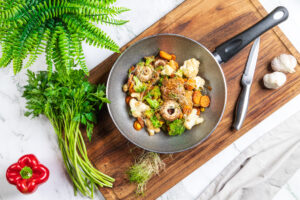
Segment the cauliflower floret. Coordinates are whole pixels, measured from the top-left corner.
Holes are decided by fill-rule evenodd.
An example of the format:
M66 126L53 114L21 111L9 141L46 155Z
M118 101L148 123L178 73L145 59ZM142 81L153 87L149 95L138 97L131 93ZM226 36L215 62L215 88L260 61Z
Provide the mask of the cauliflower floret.
M287 73L293 73L295 72L295 68L297 64L297 60L292 55L282 54L277 57L274 58L271 63L271 66L274 71L277 71Z
M145 111L150 109L150 107L149 106L145 104L140 101L135 100L137 99L132 98L129 103L130 108L131 110L132 116L137 118L138 117L142 117L142 116Z
M183 67L182 65L180 68L182 70L184 75L189 78L196 77L199 71L199 68L200 62L194 58L184 61Z
M268 74L264 75L263 80L265 87L271 89L276 89L280 87L285 83L286 79L286 75L284 73L280 72L275 72Z
M161 72L162 75L168 75L168 76L172 75L175 71L175 69L171 67L171 66L167 64L168 65L165 65L163 70Z
M197 109L193 109L190 114L185 116L185 120L184 125L188 130L192 129L192 127L203 122L204 120L203 118L198 116L197 113Z
M195 80L196 85L196 89L203 88L205 84L205 80L199 76L195 76L197 77L191 78Z
M145 123L147 127L147 130L150 136L152 136L156 133L160 132L160 128L155 128L152 123L148 118L147 120L146 118Z

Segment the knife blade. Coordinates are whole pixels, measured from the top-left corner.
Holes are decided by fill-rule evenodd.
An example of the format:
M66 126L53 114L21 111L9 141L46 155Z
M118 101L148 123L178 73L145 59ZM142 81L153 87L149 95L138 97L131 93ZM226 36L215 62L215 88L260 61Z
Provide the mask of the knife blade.
M254 42L249 54L247 63L241 80L242 90L239 96L236 107L235 119L233 124L233 128L237 130L241 128L244 121L245 120L248 108L250 93L250 91L255 71L258 56L259 52L260 38L257 38Z

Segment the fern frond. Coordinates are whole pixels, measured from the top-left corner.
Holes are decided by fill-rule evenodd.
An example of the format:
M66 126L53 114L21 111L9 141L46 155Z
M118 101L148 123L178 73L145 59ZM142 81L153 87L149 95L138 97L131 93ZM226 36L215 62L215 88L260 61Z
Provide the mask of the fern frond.
M117 25L117 26L122 25L123 25L129 21L127 20L115 19L111 17L110 17L107 15L92 15L90 16L86 16L85 19L88 20L102 24Z
M49 39L51 31L49 28L45 28L47 29L41 29L40 28L39 33L36 39L36 42L33 48L30 52L30 56L29 60L26 64L24 68L28 68L29 67L35 62L39 55L40 55L45 51L46 45L47 44L42 41L47 41Z
M57 26L59 32L58 33L58 46L60 50L60 56L62 64L65 68L68 75L74 63L72 58L73 58L71 50L71 45L70 36L67 30L60 24Z
M65 15L62 19L68 26L69 28L75 32L82 33L85 37L85 41L90 45L92 45L98 47L104 48L117 52L119 52L119 48L117 44L99 28L87 22L84 18L80 17L75 17L71 15Z
M116 2L116 0L70 0L70 2L76 3L80 3L84 5L92 5L101 7L102 6L110 5Z
M73 33L71 36L71 38L73 42L73 46L72 46L76 56L76 58L75 58L77 62L80 66L82 69L86 74L87 75L89 74L88 69L86 65L83 49L82 48L81 39L78 34L79 33Z
M92 23L95 22L103 24L120 25L126 24L126 20L117 19L116 16L128 10L122 7L115 7L111 5L117 0L0 0L0 42L3 54L0 60L0 67L6 67L12 60L13 64L14 73L18 73L22 68L26 68L32 65L40 55L44 52L46 53L46 61L48 68L49 78L54 67L63 73L68 73L73 66L75 60L88 75L88 69L85 62L84 55L81 43L85 40L88 44L118 52L120 47L103 31ZM29 56L29 60L23 65L24 59Z

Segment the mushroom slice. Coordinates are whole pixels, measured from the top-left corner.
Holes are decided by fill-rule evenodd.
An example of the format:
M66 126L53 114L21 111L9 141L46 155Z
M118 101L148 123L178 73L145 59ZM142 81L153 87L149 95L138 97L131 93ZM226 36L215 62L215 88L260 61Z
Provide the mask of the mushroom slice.
M149 66L139 66L141 65L137 66L136 74L140 81L141 80L143 82L149 81L152 78L153 74L153 70L152 66L148 65Z
M161 66L165 66L167 63L165 60L159 59L155 61L154 66L156 67Z
M160 110L160 113L165 120L169 121L173 121L179 118L181 114L182 113L179 105L176 101L172 100L167 100L169 101L165 101Z

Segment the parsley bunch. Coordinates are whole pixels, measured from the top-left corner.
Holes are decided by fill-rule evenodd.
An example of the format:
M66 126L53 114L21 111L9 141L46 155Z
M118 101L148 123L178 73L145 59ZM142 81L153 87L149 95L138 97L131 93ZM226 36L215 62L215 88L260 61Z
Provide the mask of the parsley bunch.
M28 84L24 87L25 89L23 96L27 101L26 107L28 110L24 115L36 117L40 115L45 115L50 121L53 126L58 138L59 147L60 147L66 168L74 184L75 191L79 190L83 194L92 197L95 185L101 186L112 187L112 183L114 179L102 173L93 167L88 158L86 148L82 134L80 130L81 125L85 126L88 138L91 139L93 128L96 121L96 111L101 109L103 103L109 103L109 101L105 96L105 85L100 85L96 86L89 83L86 78L83 70L71 70L68 76L63 76L55 71L50 77L47 71L41 71L36 74L28 70Z

